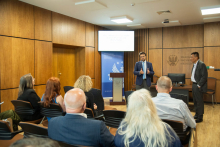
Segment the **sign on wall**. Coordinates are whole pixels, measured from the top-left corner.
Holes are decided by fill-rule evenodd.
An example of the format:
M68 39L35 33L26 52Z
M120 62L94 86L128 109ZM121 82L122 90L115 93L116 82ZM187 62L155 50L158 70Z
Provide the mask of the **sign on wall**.
M168 73L184 73L186 74L186 78L190 78L191 76L191 72L193 65L193 64L190 59L192 51L193 52L199 52L200 58L201 61L205 61L203 59L203 48L187 48L185 49L164 49L163 52L163 75L168 75Z
M112 94L113 91L112 90L113 87L112 82L112 78L110 77L110 73L123 73L124 71L124 52L101 52L101 61L102 79L102 95L104 98L106 97L110 97L114 96ZM123 90L123 97L124 95L124 78L123 81L123 87L122 92Z

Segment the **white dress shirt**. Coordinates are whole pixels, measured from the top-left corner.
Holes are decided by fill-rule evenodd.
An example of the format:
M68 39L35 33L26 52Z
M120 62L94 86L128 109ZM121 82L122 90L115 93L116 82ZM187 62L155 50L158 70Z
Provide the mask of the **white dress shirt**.
M76 115L80 115L86 118L87 118L87 115L84 113L68 113L66 114Z
M176 98L171 98L169 94L165 93L158 93L156 97L152 98L156 106L158 115L161 119L171 120L180 121L184 124L183 125L184 132L189 125L191 128L195 128L196 127L196 123L186 104L181 100L175 99Z
M191 81L195 83L196 83L196 81L194 77L195 76L195 72L197 65L198 61L194 64L191 77Z

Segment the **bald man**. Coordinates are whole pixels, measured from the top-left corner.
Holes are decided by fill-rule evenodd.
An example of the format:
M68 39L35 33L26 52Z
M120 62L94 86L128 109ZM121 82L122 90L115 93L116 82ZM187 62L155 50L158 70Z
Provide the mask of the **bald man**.
M183 125L184 132L189 125L191 128L195 128L196 127L196 123L187 105L181 100L180 100L170 97L170 94L169 94L172 90L172 82L170 78L166 76L163 76L159 78L157 82L156 89L158 92L157 96L152 99L154 102L156 106L158 114L161 119L172 120L176 121L180 121L182 122L184 126Z
M114 146L114 137L109 131L105 125L105 123L101 121L88 119L85 113L83 113L86 107L86 97L84 93L81 89L75 88L71 90L70 90L66 93L64 97L64 101L66 108L66 115L53 118L49 121L48 128L48 134L51 139L64 142L70 144L77 145L90 146L94 146L98 147L100 146L107 147Z

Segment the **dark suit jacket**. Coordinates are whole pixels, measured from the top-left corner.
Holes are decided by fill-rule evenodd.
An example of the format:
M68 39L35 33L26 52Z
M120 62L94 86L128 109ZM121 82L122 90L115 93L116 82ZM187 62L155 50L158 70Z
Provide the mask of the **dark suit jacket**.
M94 113L94 97L92 93L90 92L84 92L86 96L86 106L87 108L91 108L93 111Z
M97 106L97 109L100 110L104 110L104 102L101 91L102 90L93 88L88 92L91 92L93 94L94 98L94 102Z
M18 115L20 116L22 121L30 121L39 119L43 117L40 113L40 105L37 103L40 102L40 98L39 97L33 89L25 89L22 95L19 96L17 100L21 100L30 102L31 104L35 110L34 116L33 114L32 116L26 115Z
M198 62L196 68L194 77L197 84L198 85L200 86L200 91L203 92L207 92L207 83L208 73L206 67L206 66L202 61L198 60ZM193 68L192 69L193 71Z
M143 81L143 74L141 74L139 73L141 69L141 67L143 71L142 62L143 61L138 61L140 62L136 62L134 70L134 75L137 75L136 81L136 85L141 85ZM147 65L147 67L148 69L149 67L150 74L148 74L146 73L146 78L147 86L150 87L151 85L151 79L150 75L154 75L153 66L152 68L152 63L146 61ZM146 68L146 72L147 72L147 70Z
M51 139L64 142L70 144L76 145L91 146L97 147L101 146L106 147L114 146L114 137L109 131L105 125L104 122L97 120L87 119L82 116L78 115L67 114L64 116L62 116L51 118L48 125L48 134Z

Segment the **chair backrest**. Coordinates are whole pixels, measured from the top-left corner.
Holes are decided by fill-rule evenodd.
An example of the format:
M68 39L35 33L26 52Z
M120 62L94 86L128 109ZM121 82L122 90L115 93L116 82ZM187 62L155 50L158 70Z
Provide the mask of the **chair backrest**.
M38 125L30 123L22 122L19 123L19 124L24 132L24 136L25 138L30 137L38 137L47 138L48 136L48 129L46 127L42 127Z
M13 100L11 101L15 108L15 112L19 115L32 115L36 112L35 111L32 106L30 102L19 100Z
M13 132L12 131L7 122L5 121L0 120L0 140L10 140L16 135L21 132L23 132L21 130Z
M65 93L71 89L75 88L71 86L65 86L63 87L65 92Z
M181 100L187 104L188 106L188 103L187 96L182 94L172 93L170 93L170 95L173 99L174 98Z
M104 110L104 100L102 96L101 90L99 89L92 88L89 92L91 92L93 94L94 98L94 102L97 106L97 109L100 110Z
M125 116L126 113L124 111L112 110L105 110L103 111L104 117L104 121L106 125L107 126L115 128L118 128L121 122Z
M188 134L191 130L191 129L189 126L186 131L183 131L183 123L178 121L168 120L161 120L164 122L170 125L176 133L180 139L182 143L183 142L185 141Z
M216 78L210 77L208 77L207 80L207 88L208 90L212 90L215 91L216 89Z
M59 104L51 103L48 108L44 107L42 103L39 103L39 104L41 107L41 114L46 117L55 117L62 116L65 114L63 114L61 106Z
M130 94L134 92L135 91L125 91L125 94L126 104L128 104L128 98Z
M87 118L94 118L94 114L91 108L86 108L84 112L86 115L87 113Z

